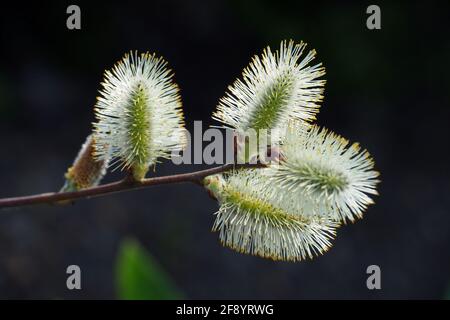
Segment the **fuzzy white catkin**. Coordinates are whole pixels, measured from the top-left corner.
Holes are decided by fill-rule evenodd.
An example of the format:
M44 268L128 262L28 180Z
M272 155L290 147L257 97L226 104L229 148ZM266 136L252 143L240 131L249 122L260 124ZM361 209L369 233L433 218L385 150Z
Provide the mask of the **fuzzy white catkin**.
M294 119L307 123L314 120L319 110L319 104L322 100L325 80L317 79L325 74L325 69L319 64L311 66L310 62L314 59L316 53L313 49L303 56L306 44L302 42L296 45L293 41L282 41L279 50L273 53L269 46L264 51L261 57L255 56L249 65L243 72L242 79L237 79L226 94L220 101L213 118L221 122L227 127L235 129L239 132L250 130L271 129L274 133L283 132L289 120Z
M181 150L185 144L185 133L178 86L172 81L173 73L166 67L167 63L163 59L153 54L145 53L140 55L136 53L127 54L110 71L106 71L104 81L95 108L97 120L94 124L94 132L96 143L96 156L100 158L111 156L119 167L132 170L137 180L143 178L149 166L154 165L159 157L167 157L173 150Z
M248 170L210 177L206 180L206 186L219 201L220 207L216 214L213 230L218 232L222 244L240 252L254 255L275 260L298 261L324 253L331 245L331 240L334 236L337 224L323 217L316 217L303 214L301 208L283 200L271 191L270 181L260 171L266 169L257 169L255 170Z
M271 143L262 146L276 152L276 162L269 163L269 168L234 172L205 178L205 186L214 197L218 199L220 205L213 228L219 235L221 243L238 251L276 260L298 261L313 257L326 251L331 245L330 241L339 225L360 218L369 205L373 203L372 196L377 194L376 188L379 173L374 170L374 163L367 150L362 150L357 143L352 144L338 135L311 124L319 110L323 95L324 80L319 78L326 73L321 64L309 65L314 58L315 50L311 51L302 58L306 44L283 41L277 51L273 53L269 47L265 49L261 57L255 56L248 67L244 69L242 78L235 81L221 101L212 117L237 132L237 162L247 163L252 159L261 159L261 155L250 142L250 137L260 137L266 130L270 131Z
M363 213L372 202L371 195L377 195L376 187L379 173L374 170L374 163L367 150L361 150L358 143L350 144L349 141L334 133L316 126L311 127L307 132L293 125L288 128L286 136L281 147L281 162L267 170L271 180L280 194L287 195L290 199L294 199L298 206L304 207L306 203L310 203L311 207L310 213L325 216L341 222L352 221L356 218L361 218Z

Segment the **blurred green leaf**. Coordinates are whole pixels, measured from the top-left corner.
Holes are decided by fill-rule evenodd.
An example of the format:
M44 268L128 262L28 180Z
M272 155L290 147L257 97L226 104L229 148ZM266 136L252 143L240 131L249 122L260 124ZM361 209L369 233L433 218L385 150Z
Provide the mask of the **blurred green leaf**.
M135 300L154 300L177 299L181 299L182 296L170 278L152 256L135 240L131 239L126 239L120 246L116 263L116 284L118 291L118 295L120 299Z

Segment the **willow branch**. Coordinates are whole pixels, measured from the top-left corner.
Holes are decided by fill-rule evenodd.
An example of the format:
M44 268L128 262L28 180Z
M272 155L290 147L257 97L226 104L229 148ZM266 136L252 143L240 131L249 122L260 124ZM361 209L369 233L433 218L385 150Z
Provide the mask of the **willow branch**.
M72 201L84 198L90 198L137 189L158 185L184 183L188 182L198 184L202 184L202 180L207 176L224 172L235 169L256 168L265 166L261 164L244 164L240 165L230 164L204 170L188 173L149 178L138 181L134 181L127 178L123 180L81 190L72 192L56 192L0 199L0 208L15 207L25 206L39 204L50 204L67 201Z

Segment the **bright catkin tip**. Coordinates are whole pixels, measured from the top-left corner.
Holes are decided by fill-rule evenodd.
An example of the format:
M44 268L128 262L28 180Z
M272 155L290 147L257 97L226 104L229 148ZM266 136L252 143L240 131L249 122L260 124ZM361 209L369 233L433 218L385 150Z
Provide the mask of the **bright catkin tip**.
M356 218L360 218L369 205L373 203L371 196L377 194L376 188L379 173L374 170L374 163L367 150L361 150L358 144L349 145L349 141L330 131L314 126L305 132L294 123L288 128L286 136L281 146L282 154L282 160L279 164L267 170L272 181L282 193L290 193L295 198L304 203L306 198L312 205L311 213L328 216L344 223L348 220L352 221Z
M95 146L95 142L91 133L87 138L80 150L72 166L68 170L65 175L66 181L61 191L62 192L67 192L80 190L98 185L104 175L105 175L108 164L109 158L98 159L94 157Z
M337 224L323 217L316 217L304 214L301 208L292 205L292 202L287 201L272 192L270 181L260 172L266 169L249 170L235 172L221 176L215 176L209 179L205 186L218 200L220 205L213 228L219 235L221 243L239 252L276 260L293 261L298 261L314 257L326 251L331 245L331 240L334 236Z
M295 119L306 124L314 120L322 100L325 80L318 79L326 73L321 64L310 65L316 53L313 49L304 55L306 44L302 42L296 44L292 41L282 41L278 50L274 52L267 46L262 55L254 57L248 67L244 69L242 79L236 80L224 97L220 101L213 118L221 122L226 126L241 131L267 129L278 129L282 131L290 120Z
M96 156L100 159L110 156L114 159L113 165L130 171L135 180L140 180L144 178L150 166L155 165L159 158L168 157L172 151L181 150L185 146L186 140L181 103L178 86L172 81L173 73L167 67L167 63L161 58L149 53L140 54L136 53L127 54L109 71L105 71L105 77L95 109L97 121L93 124L96 143ZM106 145L110 146L110 150L102 147Z

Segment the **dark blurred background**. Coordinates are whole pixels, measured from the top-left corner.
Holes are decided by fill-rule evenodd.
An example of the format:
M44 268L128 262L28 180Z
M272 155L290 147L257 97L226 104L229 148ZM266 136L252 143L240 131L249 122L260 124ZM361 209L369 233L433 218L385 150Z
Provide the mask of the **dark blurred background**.
M217 234L210 232L217 205L201 188L186 185L164 186L78 202L70 207L40 206L0 211L0 298L115 298L114 267L118 246L125 237L134 236L156 258L187 298L281 298L292 299L315 298L443 298L450 285L450 246L449 101L450 7L447 1L312 2L308 1L130 1L119 3L85 1L24 4L18 1L0 5L0 197L21 195L58 190L64 182L63 175L91 128L95 100L103 72L130 50L155 51L166 58L176 73L176 81L181 88L187 125L190 129L194 120L203 120L206 125L215 123L210 118L218 100L254 54L260 53L266 45L278 46L282 39L304 40L318 52L317 60L323 62L327 71L325 97L318 122L354 141L358 141L371 152L381 173L380 195L363 219L340 229L332 249L326 254L311 261L296 263L279 263L236 253L220 246ZM78 264L82 271L82 291L66 290L66 266ZM81 31L66 29L66 7L77 3L81 8ZM381 6L382 30L368 30L366 8L370 3ZM380 265L382 290L366 289L366 267L373 264ZM157 167L156 175L199 169L203 166L179 167L166 163ZM121 174L108 175L106 181L116 180Z

